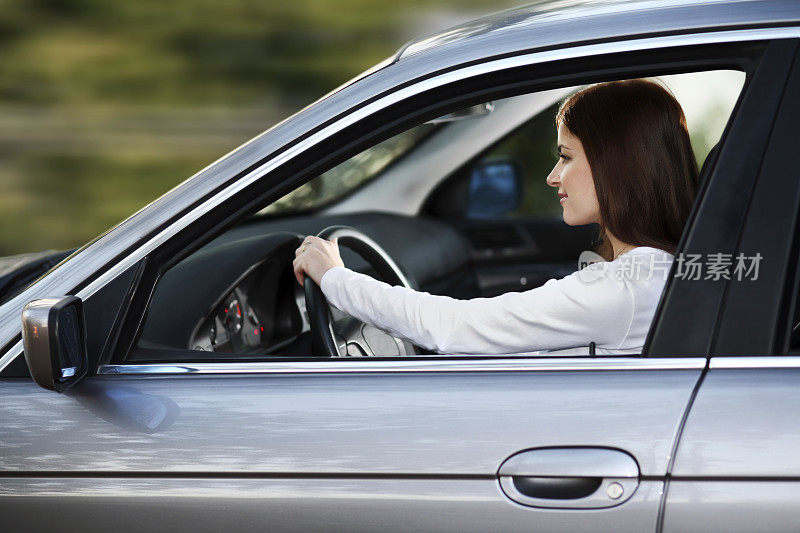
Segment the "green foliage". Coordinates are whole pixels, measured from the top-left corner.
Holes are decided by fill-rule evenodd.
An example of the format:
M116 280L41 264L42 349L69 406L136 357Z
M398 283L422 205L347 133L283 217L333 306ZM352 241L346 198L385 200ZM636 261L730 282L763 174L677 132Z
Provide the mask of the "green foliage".
M6 101L49 103L109 103L115 105L137 103L251 104L276 93L306 101L319 96L393 52L408 38L418 35L413 26L429 12L436 9L489 11L508 6L483 0L408 0L402 3L379 0L297 0L292 2L181 0L138 0L134 2L110 2L102 0L0 0L0 41L5 45L0 60L0 98Z
M99 234L228 151L397 50L408 39L444 26L510 6L513 1L465 0L296 0L288 3L259 0L147 0L125 1L91 0L0 0L0 186L0 255L78 246Z

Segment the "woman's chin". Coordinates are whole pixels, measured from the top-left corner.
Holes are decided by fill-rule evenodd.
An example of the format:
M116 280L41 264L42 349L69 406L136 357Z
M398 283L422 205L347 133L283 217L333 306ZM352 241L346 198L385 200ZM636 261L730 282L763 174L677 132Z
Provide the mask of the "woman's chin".
M573 226L578 225L575 220L575 217L570 213L568 213L565 209L563 213L562 212L562 217L564 221L567 225Z
M562 216L563 219L566 224L572 226L578 226L590 224L594 222L590 217L584 217L576 216L572 213L570 213L566 210L564 210Z

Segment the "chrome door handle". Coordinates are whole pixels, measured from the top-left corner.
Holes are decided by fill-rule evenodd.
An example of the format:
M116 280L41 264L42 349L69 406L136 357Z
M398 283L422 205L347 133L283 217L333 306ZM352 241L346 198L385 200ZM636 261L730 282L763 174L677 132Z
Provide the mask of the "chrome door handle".
M527 506L554 508L599 508L616 506L630 498L638 486L639 468L633 457L623 451L606 448L573 447L569 448L545 448L529 450L513 455L502 464L498 472L501 488L510 499Z

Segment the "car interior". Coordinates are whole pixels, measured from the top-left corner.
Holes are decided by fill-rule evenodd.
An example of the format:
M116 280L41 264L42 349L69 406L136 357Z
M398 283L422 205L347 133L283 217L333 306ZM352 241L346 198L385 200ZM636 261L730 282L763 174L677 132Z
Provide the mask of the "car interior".
M544 182L556 159L554 117L562 100L580 87L565 87L486 102L415 126L370 147L321 174L223 233L164 272L156 285L134 349L128 355L128 362L199 361L246 361L338 355L321 352L313 337L314 318L307 307L308 290L297 283L291 269L295 251L305 235L317 235L327 228L353 228L352 249L370 243L361 255L348 247L348 238L340 239L344 264L355 271L386 278L386 266L378 255L388 256L413 289L460 299L490 297L509 292L535 289L550 279L563 277L577 270L579 253L597 247L598 226L572 227L563 222L556 192ZM683 105L698 164L702 165L719 141L745 80L743 71L716 70L658 77ZM433 355L426 350L370 327L332 308L327 322L332 327L339 355L352 357ZM327 304L320 316L328 316Z

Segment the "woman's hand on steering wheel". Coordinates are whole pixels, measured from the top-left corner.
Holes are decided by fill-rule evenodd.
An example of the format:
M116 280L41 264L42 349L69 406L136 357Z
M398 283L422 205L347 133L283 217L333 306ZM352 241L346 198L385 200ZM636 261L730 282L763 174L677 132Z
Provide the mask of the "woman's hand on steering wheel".
M294 273L298 282L302 287L306 274L319 285L324 274L331 268L344 265L340 255L337 238L327 240L314 236L307 236L296 250L293 265Z
M355 228L344 226L331 226L322 230L317 237L310 236L303 239L293 262L294 272L298 282L303 284L308 321L311 333L313 353L328 357L351 356L374 356L376 348L382 356L412 355L417 352L411 344L349 316L340 319L334 323L328 302L319 285L325 272L336 266L344 266L339 254L338 241L364 259L378 277L388 283L411 288L411 284L394 260L373 240ZM369 341L364 334L368 331Z

